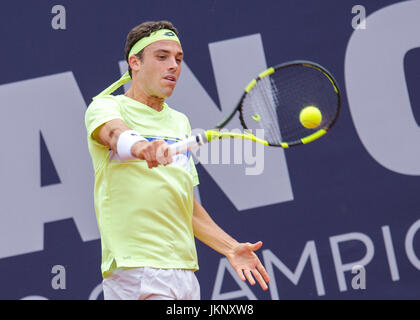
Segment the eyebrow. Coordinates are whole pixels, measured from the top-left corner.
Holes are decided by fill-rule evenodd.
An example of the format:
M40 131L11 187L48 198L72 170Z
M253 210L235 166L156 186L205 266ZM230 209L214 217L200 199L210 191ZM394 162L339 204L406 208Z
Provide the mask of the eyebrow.
M172 53L168 50L164 49L158 49L153 52L155 53L161 52L169 54ZM184 55L182 51L180 51L175 54L178 56L182 56Z

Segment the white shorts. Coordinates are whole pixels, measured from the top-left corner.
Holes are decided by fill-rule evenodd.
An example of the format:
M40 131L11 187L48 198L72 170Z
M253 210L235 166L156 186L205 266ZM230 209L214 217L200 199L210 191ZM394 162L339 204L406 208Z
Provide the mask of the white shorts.
M145 267L140 268L118 268L109 276L103 279L102 285L105 300L200 300L200 287L197 278L192 270L176 269L160 269Z

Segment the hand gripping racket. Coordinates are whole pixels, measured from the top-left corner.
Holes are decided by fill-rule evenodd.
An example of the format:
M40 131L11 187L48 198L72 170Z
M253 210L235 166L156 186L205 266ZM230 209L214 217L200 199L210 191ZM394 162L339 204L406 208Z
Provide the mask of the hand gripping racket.
M329 131L336 121L341 107L341 97L339 88L333 76L323 67L313 62L300 60L285 63L269 68L260 74L248 84L236 107L226 119L216 125L215 129L208 130L201 134L193 136L170 145L169 152L174 155L196 148L210 141L225 138L237 138L249 140L269 146L286 148L306 144L319 138ZM237 113L245 133L219 132ZM316 123L309 126L302 124L302 111L308 107L312 113L308 115L316 118ZM258 129L263 129L264 139L258 138L253 133Z

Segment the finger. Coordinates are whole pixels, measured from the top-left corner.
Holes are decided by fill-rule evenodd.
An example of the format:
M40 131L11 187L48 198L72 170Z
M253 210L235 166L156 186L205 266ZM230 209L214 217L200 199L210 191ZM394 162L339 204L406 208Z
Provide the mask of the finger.
M262 276L259 272L259 271L255 269L251 271L253 272L252 273L260 285L263 290L267 290L268 288L268 287Z
M259 241L253 244L251 244L252 250L255 251L261 248L263 243L261 242L263 241Z
M156 153L154 148L149 148L145 153L145 157L148 162L151 166L151 167L155 167L159 165L159 163L157 159L156 158Z
M264 267L260 262L257 266L257 269L259 272L263 277L266 282L269 282L270 280L269 274L268 273Z
M256 282L255 281L250 271L248 270L244 270L244 273L248 281L252 286L255 285Z
M158 142L156 145L156 158L159 163L166 166L168 164L172 162L172 158L169 154L169 145L164 141L156 141Z
M156 159L160 164L165 165L167 161L166 160L164 154L164 145L159 141L155 141L157 142L155 145L155 155Z
M246 279L243 273L242 269L236 269L236 271L239 277L242 281L246 281Z
M159 164L155 159L153 156L150 152L149 152L145 154L145 159L147 162L149 170L150 169L154 168L152 167L157 167Z
M152 168L152 162L148 154L149 153L144 152L146 153L143 153L143 156L142 156L144 160L145 160L147 164L149 169Z
M164 154L166 161L167 164L169 164L173 162L172 156L169 151L171 150L169 150L169 146L167 143L164 149Z
M166 142L165 144L162 144L159 148L158 154L159 154L161 164L167 165L171 163L172 163L172 158L170 154L169 153L169 146Z

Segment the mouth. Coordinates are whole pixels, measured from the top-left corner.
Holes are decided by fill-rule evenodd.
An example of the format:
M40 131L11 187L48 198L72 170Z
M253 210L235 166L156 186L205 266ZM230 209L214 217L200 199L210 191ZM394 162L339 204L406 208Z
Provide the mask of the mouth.
M168 75L163 78L163 79L168 81L174 84L175 84L177 80L175 76L171 75Z

